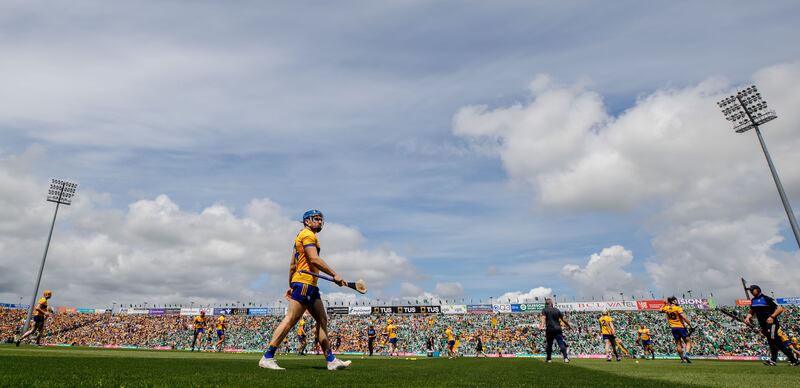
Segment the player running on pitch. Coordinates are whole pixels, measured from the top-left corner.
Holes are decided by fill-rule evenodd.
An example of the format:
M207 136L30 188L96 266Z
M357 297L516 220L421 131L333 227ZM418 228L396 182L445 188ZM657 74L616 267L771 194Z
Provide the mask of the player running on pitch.
M195 349L198 336L200 336L201 348L203 345L208 318L205 315L205 311L201 309L200 315L195 317L193 321L194 330L191 351L193 352Z
M297 235L294 241L294 253L289 272L289 286L285 296L288 300L288 306L286 316L275 330L267 350L259 362L259 367L268 369L282 370L273 357L275 353L292 328L301 318L304 312L308 311L316 322L315 333L326 359L328 370L340 370L349 366L352 361L343 361L336 358L332 353L328 336L328 319L324 305L321 300L316 277L299 271L308 271L314 273L323 272L333 277L335 282L340 286L346 285L346 281L337 274L319 255L320 247L316 234L322 230L324 223L324 215L318 210L310 210L304 213L302 220L304 227Z
M225 339L225 332L227 325L225 322L225 317L223 313L217 318L216 328L216 332L218 339L215 345L219 352L223 352L223 346Z
M617 344L615 334L615 329L613 323L613 319L605 309L598 321L601 327L601 333L605 346L605 350L608 363L612 360L611 356L612 352L617 362L621 361L621 357L617 351Z
M447 347L449 359L451 359L455 357L455 338L453 334L453 332L450 326L446 326L445 334L447 338Z
M797 338L793 336L791 339L789 346L790 350L797 356L800 356L800 342L799 344Z
M650 354L652 359L655 360L654 349L652 343L652 339L649 328L647 328L645 324L641 324L637 332L637 343L642 347L644 358L646 358L648 353Z
M778 337L778 332L780 329L780 324L777 317L785 311L783 307L776 304L772 298L763 294L759 286L755 285L751 285L748 289L753 297L751 304L750 310L744 320L746 324L751 325L752 317L755 315L759 323L762 335L766 336L770 350L770 359L764 362L765 365L772 366L776 365L779 349L786 355L790 365L797 366L798 361L793 352L785 346Z
M50 308L48 306L48 302L52 295L52 291L48 290L44 290L42 299L40 298L33 312L33 317L34 325L15 342L16 346L19 346L21 341L27 338L35 332L37 332L36 342L37 346L41 345L42 336L43 338L45 321L51 312Z
M393 354L399 356L399 353L397 351L397 326L393 324L393 319L387 319L387 324L381 334L388 337L388 341L390 348L389 356L392 357Z
M681 359L681 363L691 363L688 355L691 351L692 344L690 336L692 330L690 322L684 313L683 309L678 304L678 299L674 296L667 298L667 304L659 310L667 315L668 324L671 330L676 346L676 350Z
M485 349L483 343L482 336L480 331L478 331L475 337L476 344L475 353L475 357L486 357L486 354L484 353Z

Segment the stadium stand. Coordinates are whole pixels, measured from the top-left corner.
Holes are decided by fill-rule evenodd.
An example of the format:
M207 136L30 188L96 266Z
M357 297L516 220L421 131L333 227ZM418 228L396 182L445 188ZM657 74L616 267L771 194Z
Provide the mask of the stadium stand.
M447 326L452 327L461 341L461 353L470 354L474 351L477 336L481 335L487 354L498 355L542 354L544 347L544 333L537 329L538 314L532 312L520 314L397 314L373 315L332 315L330 322L331 338L337 352L366 352L366 328L373 322L379 333L387 318L392 318L398 327L398 349L405 353L425 353L427 339L434 338L434 351L441 351L445 347L444 331ZM71 312L53 314L47 321L45 343L87 346L156 348L161 349L187 349L192 338L191 315L97 314ZM768 353L765 342L755 330L743 324L740 319L746 314L746 307L725 307L709 309L687 309L687 316L695 324L693 356L762 356ZM656 311L611 311L617 330L617 336L634 355L641 353L635 343L637 326L642 323L651 329L657 355L674 355L674 345L663 314ZM281 320L280 316L227 315L226 347L227 351L263 351L273 330ZM565 334L571 355L599 355L605 353L597 322L600 312L581 311L565 313L574 328ZM26 309L0 308L0 340L10 342L24 321ZM797 306L785 306L787 310L781 318L785 330L791 335L797 335L800 310ZM291 334L280 352L295 352L298 344L296 335ZM313 319L306 316L310 351L314 340ZM377 352L382 352L383 339L379 335Z

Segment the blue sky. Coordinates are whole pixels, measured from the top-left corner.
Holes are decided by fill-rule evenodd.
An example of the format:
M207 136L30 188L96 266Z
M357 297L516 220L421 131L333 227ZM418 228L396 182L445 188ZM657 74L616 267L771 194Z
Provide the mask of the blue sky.
M561 202L543 197L556 175L570 182L567 166L576 166L595 149L593 133L612 134L623 116L636 121L648 98L666 93L669 107L695 90L709 101L759 77L768 85L794 85L800 8L795 1L747 2L430 2L244 3L234 6L210 2L84 2L68 6L53 2L42 8L22 1L0 4L0 83L0 130L5 140L0 153L5 160L23 158L25 167L8 176L44 186L51 175L74 179L92 193L91 214L124 214L136 201L153 201L163 193L184 212L195 214L221 204L242 220L252 199L267 198L279 205L283 222L312 207L322 209L331 221L363 237L336 253L381 251L399 255L409 267L392 280L376 277L381 295L411 296L406 290L434 293L438 285L459 283L462 288L442 297L486 298L543 287L561 295L614 294L613 289L585 285L622 276L619 288L636 295L655 287L663 294L685 288L646 264L668 266L677 253L655 249L653 241L685 228L730 223L750 215L778 229L751 244L780 265L788 265L796 251L773 189L757 149L747 158L761 164L742 173L756 193L744 209L676 216L679 205L689 203L681 178L638 179L642 186L619 192L619 206L593 202L586 190ZM553 148L570 149L533 167L520 159L511 142L527 152L524 145L545 134L565 132L566 120L541 121L551 126L527 131L524 123L506 124L501 116L518 108L523 112L559 92L574 98L562 117L581 116L571 110L586 93L596 95L604 114L589 117L580 140L551 138ZM782 112L775 158L796 203L800 198L800 178L788 156L796 138ZM565 264L586 267L591 256L617 244L634 255L630 262L611 253L614 273L592 272L594 281L563 274ZM279 276L240 296L265 299L281 291ZM202 290L174 295L173 299L227 300L236 294ZM89 286L62 299L71 303L96 303ZM655 177L665 172L629 155L641 176ZM0 291L7 298L29 293L29 284L21 282ZM22 256L7 260L23 277L34 271ZM63 238L87 238L106 229L100 225ZM116 235L113 246L133 248L138 240ZM773 94L770 100L790 106L794 96ZM617 152L631 150L609 138L601 141ZM707 117L711 127L728 128L722 117ZM691 155L709 145L700 143L686 146ZM6 198L6 206L39 206L34 202L16 203ZM732 155L709 153L706 157L726 160ZM709 284L703 277L689 278L688 283ZM686 110L667 111L679 121ZM17 239L8 241L22 251L26 246ZM715 262L699 253L692 261ZM110 247L97 257L116 257ZM737 185L719 186L734 195ZM545 73L550 81L531 85ZM688 177L697 163L686 163ZM623 192L642 193L627 200ZM562 146L571 140L586 146ZM142 298L159 298L142 290ZM174 279L176 289L186 280ZM478 105L482 113L467 112ZM732 286L722 294L735 295Z

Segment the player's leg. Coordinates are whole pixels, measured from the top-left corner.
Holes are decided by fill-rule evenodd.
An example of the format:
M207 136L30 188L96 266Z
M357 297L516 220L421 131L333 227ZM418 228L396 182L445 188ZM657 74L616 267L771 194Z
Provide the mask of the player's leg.
M36 342L37 345L41 345L41 341L43 337L44 333L44 322L42 321L36 325L37 329L37 333Z
M685 362L684 359L684 354L683 343L682 339L676 337L675 341L676 347L676 351L679 356L681 360L681 362Z
M34 322L33 324L28 331L24 333L21 337L19 337L17 341L17 345L23 340L27 339L30 336L36 331L36 326L37 328L38 323L34 317Z
M567 362L569 361L567 346L562 333L556 333L554 337L555 340L558 345L564 360Z
M198 331L199 330L195 329L193 331L193 338L191 347L191 351L194 351L198 335Z
M554 336L553 333L549 332L546 331L545 336L545 341L546 339L545 345L546 361L549 362L551 361L552 352Z
M307 308L299 302L291 298L288 302L287 312L285 317L274 331L267 350L262 358L259 362L259 367L278 370L283 369L278 366L274 359L274 355L288 334L290 330L299 320Z
M223 348L223 344L225 340L225 333L223 332L218 331L217 333L218 337L218 341L217 341L215 346L218 348L218 351L222 352L224 347Z
M318 341L326 358L329 370L337 370L346 368L350 365L351 361L344 361L336 359L331 349L330 339L328 337L328 319L323 302L318 298L316 298L313 303L309 311L316 322L318 335Z
M616 360L619 361L621 359L617 349L616 340L615 336L611 336L609 341L611 346L611 349L613 353Z

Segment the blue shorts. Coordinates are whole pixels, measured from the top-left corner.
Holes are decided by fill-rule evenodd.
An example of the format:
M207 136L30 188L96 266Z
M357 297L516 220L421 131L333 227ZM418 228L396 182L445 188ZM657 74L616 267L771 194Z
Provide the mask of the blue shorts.
M195 328L195 335L202 334L200 333L205 333L205 329L203 328Z
M220 338L224 337L225 333L224 335L224 330L216 330L217 336Z
M292 299L309 308L313 306L316 301L320 299L319 288L315 286L303 283L295 282L291 284L292 291L291 298Z
M299 335L298 338L301 341L305 341L306 339L306 335Z
M602 336L603 340L615 341L615 335L611 334L603 334Z
M452 340L447 342L448 347L452 347L451 348L454 346L455 342L456 341Z
M651 340L642 340L641 342L643 346L649 346L651 344Z
M391 344L395 344L397 342L397 338L389 338L388 342Z
M686 328L672 328L671 331L673 336L675 340L683 339L687 339L689 338L689 334Z

